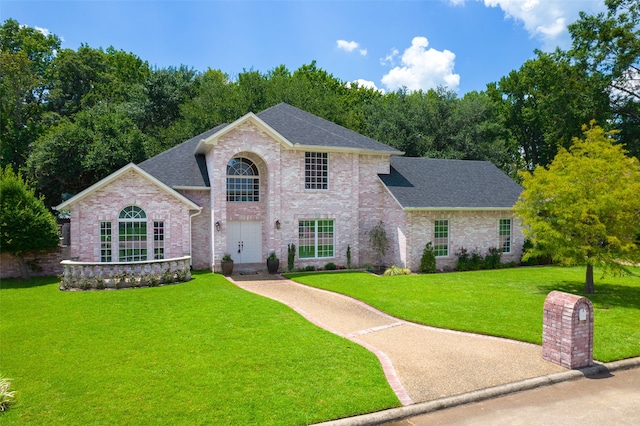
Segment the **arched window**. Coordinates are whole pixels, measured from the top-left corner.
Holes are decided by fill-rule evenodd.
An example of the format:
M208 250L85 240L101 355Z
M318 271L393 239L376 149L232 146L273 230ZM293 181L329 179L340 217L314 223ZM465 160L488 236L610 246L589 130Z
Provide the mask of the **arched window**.
M136 206L127 206L120 212L118 221L119 237L119 243L118 250L120 262L125 262L142 261L147 260L147 220L146 213L140 208Z
M227 165L227 201L236 202L259 202L259 189L260 185L258 169L252 161L246 158L232 158Z

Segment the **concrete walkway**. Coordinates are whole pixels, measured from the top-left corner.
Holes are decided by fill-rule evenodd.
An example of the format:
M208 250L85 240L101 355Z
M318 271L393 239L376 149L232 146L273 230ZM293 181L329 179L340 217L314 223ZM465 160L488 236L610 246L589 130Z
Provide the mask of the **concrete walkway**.
M427 327L394 318L359 301L342 295L298 284L279 276L269 275L233 275L230 280L243 289L278 301L292 308L314 324L363 346L373 352L379 359L389 383L404 406L435 400L566 371L561 367L543 360L540 346L498 338Z

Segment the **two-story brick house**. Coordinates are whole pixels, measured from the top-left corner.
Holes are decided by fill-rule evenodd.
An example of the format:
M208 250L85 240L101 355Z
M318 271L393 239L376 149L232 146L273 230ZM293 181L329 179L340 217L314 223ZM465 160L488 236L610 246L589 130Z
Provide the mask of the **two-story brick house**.
M425 244L431 241L436 248L438 267L452 267L455 262L455 251L462 247L486 252L490 247L503 248L503 261L518 260L522 250L522 232L512 210L522 188L489 162L407 158L395 149L284 103L255 114L251 112L230 124L218 126L137 165L128 165L56 207L71 212L71 257L84 262L122 262L191 255L193 268L218 270L222 256L229 252L236 264L262 264L272 250L280 259L286 259L288 243L296 244L296 267L333 263L345 266L349 247L352 265L374 262L374 254L369 243L369 232L379 221L383 222L390 244L385 262L417 270Z

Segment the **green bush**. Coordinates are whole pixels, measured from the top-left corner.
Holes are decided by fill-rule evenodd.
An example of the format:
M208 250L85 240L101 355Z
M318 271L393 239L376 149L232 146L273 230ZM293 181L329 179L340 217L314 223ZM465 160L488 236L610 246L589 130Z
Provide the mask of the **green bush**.
M328 263L327 263L324 268L326 270L336 270L337 268L336 264L332 262Z
M387 268L383 274L383 276L390 276L407 275L411 275L411 270L394 265L388 268Z
M296 247L294 243L290 243L292 244L288 244L288 257L287 255L288 269L289 271L293 271L294 269L296 251Z
M434 249L432 243L428 242L424 248L421 260L420 267L420 272L425 273L436 273L436 261Z
M489 252L485 255L484 262L484 267L487 269L499 269L501 265L500 261L502 252L497 247L490 247Z

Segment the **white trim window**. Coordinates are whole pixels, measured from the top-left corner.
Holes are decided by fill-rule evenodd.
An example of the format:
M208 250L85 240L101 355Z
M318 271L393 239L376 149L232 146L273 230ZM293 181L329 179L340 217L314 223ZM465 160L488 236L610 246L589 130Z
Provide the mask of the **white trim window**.
M334 256L334 219L320 219L316 220L299 220L299 235L298 252L299 258L326 258Z
M250 159L242 158L234 158L230 160L227 166L227 177L226 181L227 193L227 201L232 202L259 202L260 182L258 168Z
M445 257L449 255L449 221L445 219L435 220L434 225L434 253L436 257Z
M499 247L502 253L511 253L512 241L511 242L512 228L512 223L511 219L499 219Z
M112 262L112 225L111 221L100 221L100 262Z
M154 221L153 223L154 237L153 246L154 252L154 259L157 260L164 259L165 242L164 221Z
M147 260L147 220L146 213L140 207L134 206L128 206L121 211L118 219L119 257L119 262L126 262L143 261Z
M305 152L305 189L312 190L328 190L328 154L320 152Z

